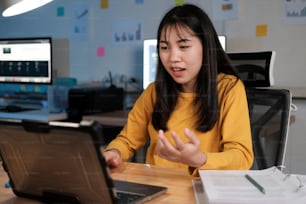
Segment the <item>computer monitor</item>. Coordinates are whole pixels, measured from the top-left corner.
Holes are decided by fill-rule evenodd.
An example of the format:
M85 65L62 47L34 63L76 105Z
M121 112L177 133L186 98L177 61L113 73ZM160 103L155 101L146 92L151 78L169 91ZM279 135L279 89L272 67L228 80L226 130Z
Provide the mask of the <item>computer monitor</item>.
M224 35L219 35L218 38L220 42L222 47L224 50L225 52L227 48L226 40L226 36Z
M269 87L274 85L273 69L274 65L275 57L276 54L275 51L255 51L251 52L243 52L227 53L231 60L234 66L238 69L239 75L242 80L247 87Z
M158 58L157 47L157 40L155 39L147 39L149 40L144 40L143 49L143 89L145 89L149 84L155 80L155 78L157 67Z
M30 38L8 39L0 39L0 83L14 83L37 84L52 84L52 41L50 37L39 37L35 38Z
M143 89L145 89L149 84L155 80L155 76L156 74L158 57L157 50L157 40L155 39L146 39L148 40L144 40L143 47ZM222 35L221 35L219 36L218 36L220 43L224 50L226 50L226 36Z

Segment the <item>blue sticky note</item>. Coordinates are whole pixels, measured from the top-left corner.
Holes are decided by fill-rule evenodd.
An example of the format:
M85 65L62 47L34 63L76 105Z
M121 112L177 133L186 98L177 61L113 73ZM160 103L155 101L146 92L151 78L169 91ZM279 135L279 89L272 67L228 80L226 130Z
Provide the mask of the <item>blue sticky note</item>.
M144 0L135 0L135 3L138 4L143 4L144 2Z
M57 10L57 16L60 16L58 17L63 16L65 15L65 12L64 7L58 7Z

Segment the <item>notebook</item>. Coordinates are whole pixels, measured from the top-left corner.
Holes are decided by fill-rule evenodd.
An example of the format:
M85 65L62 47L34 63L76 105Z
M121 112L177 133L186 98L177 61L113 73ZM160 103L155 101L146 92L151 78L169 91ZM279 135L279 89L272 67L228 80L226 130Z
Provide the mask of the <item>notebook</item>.
M270 167L270 168L259 170L199 170L200 178L193 180L193 186L196 202L198 204L206 203L213 204L259 204L286 204L291 203L298 204L302 204L306 203L306 191L304 185L306 181L304 175L288 174L283 172L276 167Z
M82 203L99 204L104 203L108 204L113 203L142 203L166 192L168 188L161 186L155 186L124 181L116 181L111 178L105 160L101 151L103 143L102 127L96 121L82 121L79 123L57 122L45 122L12 120L0 120L0 153L4 168L9 177L13 192L18 196L39 200L45 203L73 203L78 204Z

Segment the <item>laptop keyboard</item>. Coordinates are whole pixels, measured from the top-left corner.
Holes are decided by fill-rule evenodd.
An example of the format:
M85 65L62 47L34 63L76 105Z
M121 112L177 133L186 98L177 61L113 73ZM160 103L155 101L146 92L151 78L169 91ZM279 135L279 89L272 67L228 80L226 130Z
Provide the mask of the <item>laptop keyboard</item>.
M120 204L130 204L135 202L136 201L137 201L142 198L146 196L143 194L138 194L130 192L121 191L117 191L117 197L119 201Z

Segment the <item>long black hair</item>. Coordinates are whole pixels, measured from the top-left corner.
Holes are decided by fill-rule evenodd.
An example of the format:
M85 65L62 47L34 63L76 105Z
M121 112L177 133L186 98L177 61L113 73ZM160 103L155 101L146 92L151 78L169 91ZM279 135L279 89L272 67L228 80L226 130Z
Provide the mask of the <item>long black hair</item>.
M196 110L197 118L196 129L202 132L210 130L214 125L218 119L219 115L219 110L217 84L217 75L221 72L238 76L237 72L231 64L229 59L221 45L214 27L207 14L197 6L189 4L185 4L173 8L167 12L161 21L158 30L157 37L158 43L157 48L159 56L159 44L162 31L170 27L175 27L179 33L179 28L189 28L201 41L203 49L202 66L197 77L195 90L196 92L194 103ZM165 69L159 57L155 84L156 90L156 100L152 116L152 124L156 130L160 129L167 130L167 122L176 104L178 96L181 90L181 85L175 82Z

